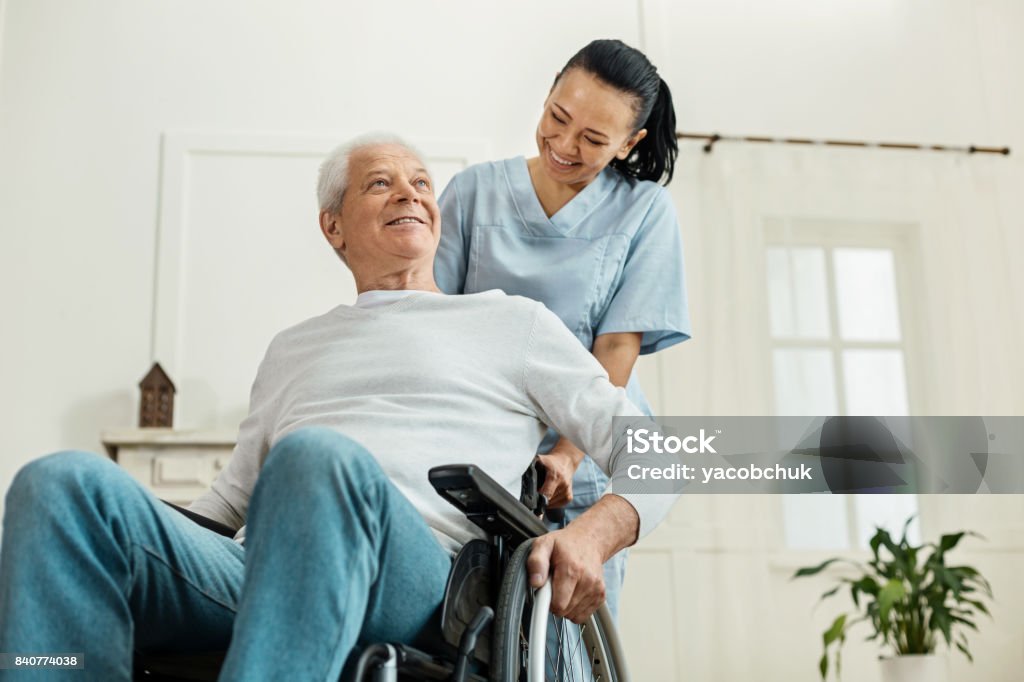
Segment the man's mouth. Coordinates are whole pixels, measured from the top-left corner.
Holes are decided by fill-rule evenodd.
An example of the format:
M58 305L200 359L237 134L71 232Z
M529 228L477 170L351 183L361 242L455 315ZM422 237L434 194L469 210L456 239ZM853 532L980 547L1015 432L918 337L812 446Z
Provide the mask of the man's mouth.
M548 144L548 148L550 159L559 166L568 168L580 165L580 163L569 160L562 157L555 153L553 149Z
M388 225L416 224L426 224L424 220L414 216L402 216L386 223Z

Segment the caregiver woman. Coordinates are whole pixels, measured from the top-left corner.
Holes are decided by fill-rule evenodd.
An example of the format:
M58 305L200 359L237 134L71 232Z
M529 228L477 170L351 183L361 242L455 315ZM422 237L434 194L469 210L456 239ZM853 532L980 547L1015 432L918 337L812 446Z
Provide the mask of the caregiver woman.
M651 413L633 371L638 355L656 352L689 338L690 328L684 282L680 231L670 196L657 182L671 180L677 149L674 112L669 89L645 55L617 40L596 40L579 51L561 70L548 96L536 131L537 155L475 165L456 175L441 195L442 235L435 263L436 284L447 293L471 293L494 289L539 300L556 313L607 371L612 383L625 387L634 404ZM567 521L579 515L596 502L609 481L596 464L573 444L550 432L539 450L549 476L544 488L554 506L565 505ZM626 558L622 552L605 565L607 601L615 614Z

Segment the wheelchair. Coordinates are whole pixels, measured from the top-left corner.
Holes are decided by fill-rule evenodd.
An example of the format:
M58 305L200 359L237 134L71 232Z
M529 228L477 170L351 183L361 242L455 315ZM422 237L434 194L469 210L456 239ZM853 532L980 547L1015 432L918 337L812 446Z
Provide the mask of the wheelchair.
M536 591L529 587L526 563L533 538L548 532L540 518L545 514L554 521L561 510L546 510L546 498L538 492L546 469L537 461L523 475L522 495L518 501L477 466L464 464L431 468L428 478L436 491L486 533L487 539L474 539L462 547L452 565L441 610L442 641L434 651L423 651L402 643L371 643L351 658L342 674L341 682L629 682L624 655L606 605L579 626L550 614L551 582ZM155 682L183 682L187 680L216 680L224 653L143 655L136 657L134 679ZM205 527L223 534L233 534L230 528L178 507L173 507Z

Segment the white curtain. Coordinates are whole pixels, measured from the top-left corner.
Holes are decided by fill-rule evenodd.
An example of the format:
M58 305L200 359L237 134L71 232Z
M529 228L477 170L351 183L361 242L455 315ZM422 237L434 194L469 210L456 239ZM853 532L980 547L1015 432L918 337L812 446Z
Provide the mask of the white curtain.
M768 342L764 256L765 225L773 219L809 220L879 229L895 224L910 235L909 248L915 259L915 276L905 294L915 333L908 350L919 384L911 409L918 414L1024 414L1024 364L1015 350L1024 344L1024 277L1020 274L1024 240L1020 216L1012 216L1015 198L1008 191L1020 186L1021 168L1011 157L930 152L720 142L706 155L696 143L683 143L676 176L670 188L678 210L684 238L693 339L660 355L660 411L665 414L769 414L771 410L771 367Z

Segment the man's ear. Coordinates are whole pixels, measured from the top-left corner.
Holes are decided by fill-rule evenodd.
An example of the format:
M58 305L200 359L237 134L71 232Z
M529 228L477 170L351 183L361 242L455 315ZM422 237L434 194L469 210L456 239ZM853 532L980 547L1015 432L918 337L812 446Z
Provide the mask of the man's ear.
M340 222L340 213L331 213L327 211L321 211L319 215L319 219L321 230L327 240L335 250L344 251L345 245Z
M617 159L624 160L629 156L633 149L640 141L646 137L647 133L647 129L641 129L630 138L623 146L616 155Z

